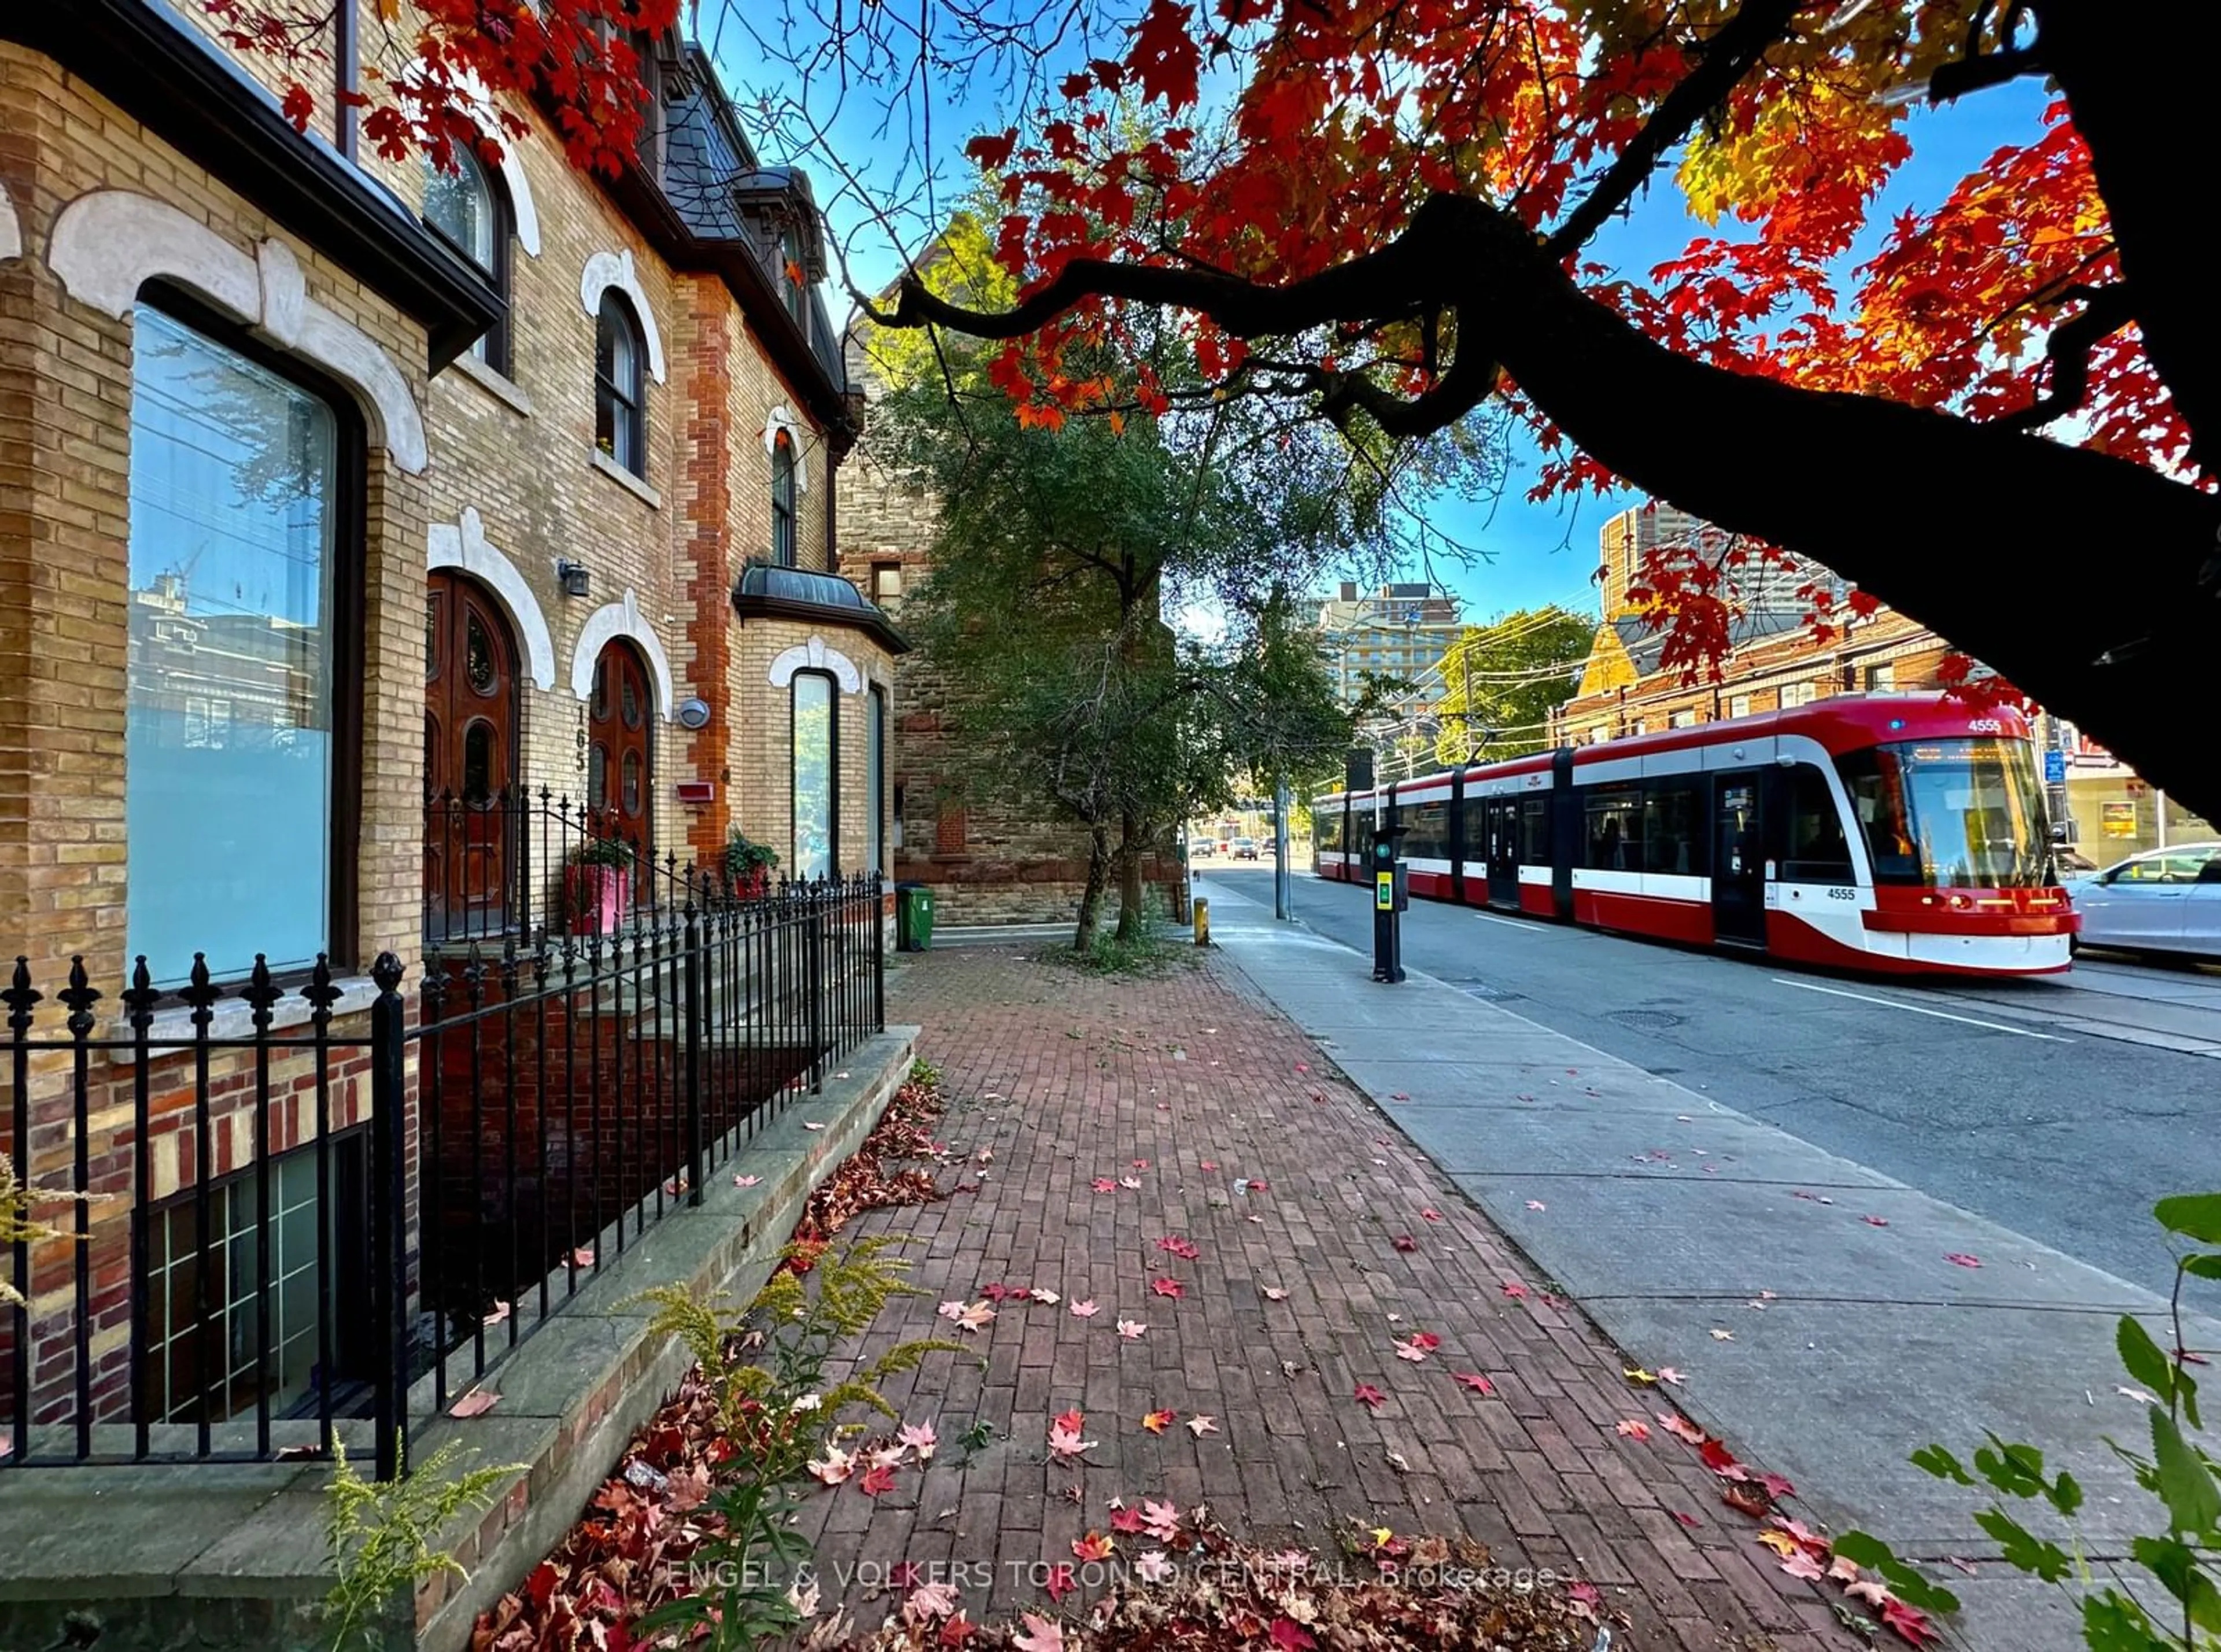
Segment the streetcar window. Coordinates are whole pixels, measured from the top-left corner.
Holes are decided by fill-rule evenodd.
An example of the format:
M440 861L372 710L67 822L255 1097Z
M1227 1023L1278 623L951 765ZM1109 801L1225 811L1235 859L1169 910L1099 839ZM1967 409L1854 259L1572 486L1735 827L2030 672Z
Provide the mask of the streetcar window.
M2049 835L2031 747L2025 742L1947 740L1891 745L1842 757L1838 766L1874 859L1877 883L1924 886L2039 887L2051 878Z
M1640 788L1620 789L1599 789L1590 792L1586 801L1587 865L1593 869L1624 871L1642 870L1641 846L1642 838L1643 800Z
M1643 835L1645 870L1661 874L1699 875L1704 872L1704 852L1708 835L1698 798L1697 780L1693 778L1648 781L1646 787Z
M1521 820L1521 851L1519 858L1523 864L1548 867L1555 861L1549 835L1548 798L1531 797L1523 800Z
M1461 804L1465 860L1468 865L1484 864L1492 859L1492 845L1486 827L1488 802L1480 798L1468 798Z
M1781 873L1783 881L1814 884L1849 884L1855 877L1839 810L1824 773L1812 764L1799 764L1789 772L1787 849Z
M1338 809L1332 809L1315 817L1315 833L1317 848L1321 852L1329 854L1339 852L1342 846L1342 817Z
M1405 858L1445 859L1448 853L1448 804L1441 802L1422 804L1410 810L1406 817L1407 832L1401 850Z

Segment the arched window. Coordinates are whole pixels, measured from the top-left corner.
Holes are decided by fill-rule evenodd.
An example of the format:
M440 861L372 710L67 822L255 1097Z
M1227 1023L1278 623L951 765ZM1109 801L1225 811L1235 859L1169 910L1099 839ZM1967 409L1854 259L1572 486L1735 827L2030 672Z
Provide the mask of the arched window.
M506 304L510 297L511 215L505 195L466 144L451 145L449 169L441 167L427 157L423 214L425 223L487 276ZM510 368L510 336L507 313L473 345L472 354L497 372L508 373Z
M772 517L771 560L774 564L789 566L798 566L798 530L796 501L796 452L791 434L782 429L775 438L772 459Z
M638 322L627 299L613 287L603 294L597 318L596 389L596 445L608 457L635 476L647 478L647 428L644 368L646 353Z

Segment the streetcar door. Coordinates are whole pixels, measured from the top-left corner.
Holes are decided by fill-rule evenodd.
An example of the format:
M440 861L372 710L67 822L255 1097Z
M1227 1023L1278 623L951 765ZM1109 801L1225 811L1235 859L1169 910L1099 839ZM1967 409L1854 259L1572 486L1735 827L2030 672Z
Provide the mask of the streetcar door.
M1492 797L1487 804L1488 830L1488 898L1491 904L1516 909L1518 904L1518 799Z
M1762 946L1766 938L1765 915L1764 839L1761 816L1761 771L1747 770L1717 773L1713 777L1712 908L1716 938L1724 942Z

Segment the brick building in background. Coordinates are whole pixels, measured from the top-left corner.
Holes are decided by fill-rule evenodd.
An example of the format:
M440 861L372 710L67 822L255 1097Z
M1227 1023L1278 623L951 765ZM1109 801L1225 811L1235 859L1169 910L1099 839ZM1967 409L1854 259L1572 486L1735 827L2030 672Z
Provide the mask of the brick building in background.
M270 60L228 54L201 7L90 0L0 9L0 908L42 1001L9 1000L41 1036L60 1027L72 961L81 958L98 1037L130 1036L118 1018L136 955L163 996L145 1027L155 1048L194 1036L182 984L204 954L221 1038L248 1029L242 986L266 958L281 1035L311 1020L300 986L328 959L334 1043L363 1039L374 958L397 955L414 992L429 948L465 937L495 956L581 917L565 906L579 837L502 817L559 797L655 862L720 864L736 829L804 875L885 871L897 630L835 571L836 478L860 416L820 295L823 236L806 177L763 164L700 48L676 38L637 41L651 118L636 154L614 179L574 170L545 112L518 103L529 132L452 173L377 156L328 97L321 128L297 132L279 110ZM308 1385L346 1382L359 1298L335 1317L291 1273L260 1323L276 1349L255 1358L252 1289L191 1314L168 1292L253 1249L260 1203L362 1247L362 1061L336 1063L328 1123L335 1163L319 1163L303 1047L282 1049L264 1083L242 1048L219 1048L198 1093L185 1057L158 1062L152 1120L131 1121L128 1043L91 1051L92 1109L69 1109L66 1064L38 1058L36 1093L0 1111L0 1147L42 1186L78 1186L80 1142L94 1192L89 1300L73 1299L76 1247L40 1247L28 1279L28 1376L0 1356L0 1418L25 1380L41 1423L72 1412L218 1425L255 1405L299 1405ZM676 1070L674 1020L635 1000L572 1011ZM346 41L410 31L382 0L363 0ZM635 1140L631 1180L663 1176ZM405 1105L415 1129L420 1070L411 1052ZM635 858L630 899L656 885ZM136 1282L153 1331L130 1323Z
M900 710L893 786L894 877L934 888L939 923L964 926L1067 923L1075 919L1086 875L1088 835L1084 827L1010 785L969 758L954 724L954 689L927 654L905 655L896 669ZM838 480L841 572L884 609L897 616L931 576L938 510L928 488L892 464L872 440L867 411L865 436L841 469ZM860 316L851 322L847 340L847 371L868 409L888 388L873 357L872 324ZM1166 892L1168 910L1181 873L1168 838L1144 864L1144 880Z

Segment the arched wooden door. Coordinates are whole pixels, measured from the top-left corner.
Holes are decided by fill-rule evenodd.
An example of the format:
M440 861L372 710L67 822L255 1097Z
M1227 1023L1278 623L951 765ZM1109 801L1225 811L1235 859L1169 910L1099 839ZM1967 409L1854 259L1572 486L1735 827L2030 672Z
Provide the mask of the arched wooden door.
M500 932L510 917L511 820L518 727L517 648L508 621L483 587L451 570L441 570L429 576L427 613L425 893L427 939Z
M595 832L619 838L636 847L643 869L653 862L653 702L646 663L634 644L619 638L605 645L597 660L588 718L587 800ZM641 874L632 880L635 899L646 899L651 879Z

